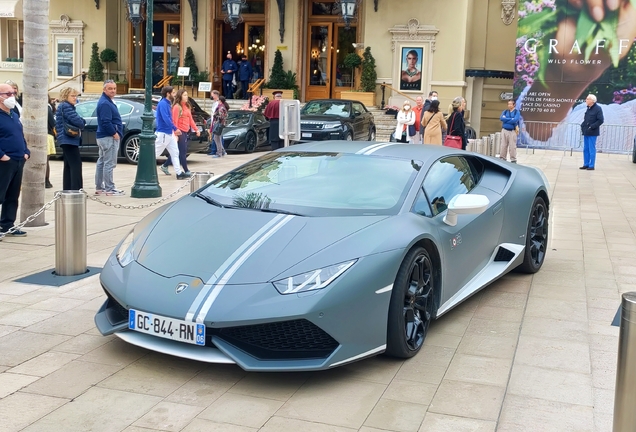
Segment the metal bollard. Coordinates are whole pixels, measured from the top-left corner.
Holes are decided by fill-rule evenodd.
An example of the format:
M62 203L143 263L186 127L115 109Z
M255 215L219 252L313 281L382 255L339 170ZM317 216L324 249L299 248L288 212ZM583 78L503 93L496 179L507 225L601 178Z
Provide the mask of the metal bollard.
M214 174L209 172L196 172L193 174L193 178L190 184L191 186L191 193L192 193L206 185L208 181Z
M495 141L493 155L491 156L498 157L499 157L501 150L501 132L497 132L496 134L495 132Z
M620 330L619 338L615 393L614 411L613 420L613 432L620 432L633 431L636 424L636 409L635 411L636 401L636 292L630 292L622 294Z
M72 276L87 273L87 235L86 212L86 196L83 192L66 190L61 192L60 198L55 203L55 274L59 276Z

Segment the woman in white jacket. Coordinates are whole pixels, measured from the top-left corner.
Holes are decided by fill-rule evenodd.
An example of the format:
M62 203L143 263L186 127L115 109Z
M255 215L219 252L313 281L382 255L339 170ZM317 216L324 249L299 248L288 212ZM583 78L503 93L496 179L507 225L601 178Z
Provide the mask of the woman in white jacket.
M408 100L404 102L403 107L397 114L397 123L394 136L397 142L402 142L404 143L412 141L409 132L409 126L414 125L416 118L415 112L411 108L411 104Z

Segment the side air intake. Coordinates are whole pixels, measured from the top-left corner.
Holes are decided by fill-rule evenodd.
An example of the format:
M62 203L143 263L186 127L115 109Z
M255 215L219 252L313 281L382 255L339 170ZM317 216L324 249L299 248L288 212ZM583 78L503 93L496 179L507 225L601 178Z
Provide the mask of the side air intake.
M505 248L501 247L499 247L496 255L494 261L497 262L508 262L512 260L514 258L515 254L511 251Z

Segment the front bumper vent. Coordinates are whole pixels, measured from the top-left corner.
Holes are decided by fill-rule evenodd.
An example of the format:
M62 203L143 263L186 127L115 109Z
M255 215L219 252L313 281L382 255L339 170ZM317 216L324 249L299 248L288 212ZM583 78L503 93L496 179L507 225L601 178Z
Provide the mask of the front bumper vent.
M320 358L326 358L338 347L339 343L327 333L309 321L304 319L254 325L215 329L208 328L208 332L215 334L226 342L236 347L258 359L265 360L282 360Z

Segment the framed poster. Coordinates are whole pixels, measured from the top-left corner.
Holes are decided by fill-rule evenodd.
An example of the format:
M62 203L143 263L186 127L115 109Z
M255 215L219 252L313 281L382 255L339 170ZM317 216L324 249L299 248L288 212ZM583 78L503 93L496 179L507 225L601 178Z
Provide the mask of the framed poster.
M74 70L74 39L66 39L58 38L56 41L56 61L57 77L72 77Z
M423 53L423 47L401 47L400 78L400 84L399 89L405 91L413 91L422 92L422 75Z

